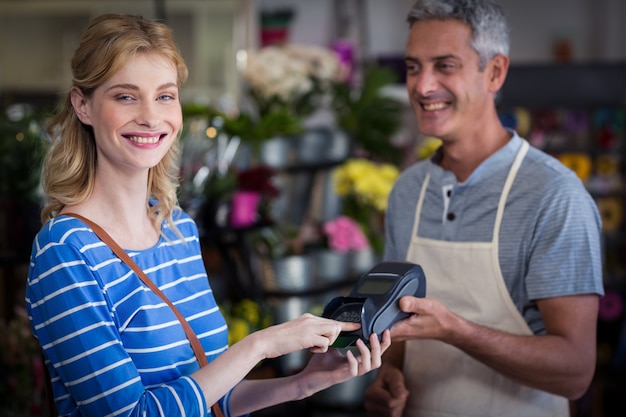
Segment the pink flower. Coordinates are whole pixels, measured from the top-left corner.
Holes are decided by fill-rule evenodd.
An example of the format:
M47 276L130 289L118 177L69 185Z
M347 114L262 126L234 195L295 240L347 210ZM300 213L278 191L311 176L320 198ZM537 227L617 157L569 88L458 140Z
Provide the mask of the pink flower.
M330 249L341 252L346 252L352 250L358 250L367 248L370 244L362 231L358 223L346 216L340 216L325 223L323 229L328 241L328 245Z

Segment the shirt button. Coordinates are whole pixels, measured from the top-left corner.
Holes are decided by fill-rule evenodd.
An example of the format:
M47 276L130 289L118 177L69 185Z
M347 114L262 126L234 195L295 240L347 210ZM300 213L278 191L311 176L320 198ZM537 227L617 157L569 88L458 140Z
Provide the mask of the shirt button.
M453 221L455 218L455 214L453 213L449 213L447 214L447 218L449 221Z

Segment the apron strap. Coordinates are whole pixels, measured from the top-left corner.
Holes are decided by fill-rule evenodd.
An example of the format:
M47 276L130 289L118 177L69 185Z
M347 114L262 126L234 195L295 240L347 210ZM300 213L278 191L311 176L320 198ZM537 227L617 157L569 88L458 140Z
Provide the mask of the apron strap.
M529 148L529 144L526 140L522 140L522 143L513 163L510 168L509 172L501 193L493 231L492 241L498 243L500 227L506 203L506 201L522 162L527 153Z

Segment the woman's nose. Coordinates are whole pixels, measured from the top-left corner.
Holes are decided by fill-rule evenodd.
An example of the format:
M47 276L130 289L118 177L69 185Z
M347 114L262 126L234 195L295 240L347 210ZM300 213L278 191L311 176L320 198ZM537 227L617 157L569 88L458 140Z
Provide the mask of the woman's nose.
M140 110L137 116L137 120L138 124L143 125L149 127L156 127L159 123L161 118L160 113L158 109L158 103L150 102L146 102L141 105Z

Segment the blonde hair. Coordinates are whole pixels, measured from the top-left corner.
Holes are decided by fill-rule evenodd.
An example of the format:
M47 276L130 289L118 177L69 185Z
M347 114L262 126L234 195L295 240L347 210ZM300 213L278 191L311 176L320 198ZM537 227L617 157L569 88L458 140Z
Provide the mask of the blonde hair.
M91 97L94 91L122 68L129 58L138 53L151 53L163 56L172 62L176 68L179 88L186 80L188 72L185 62L174 42L171 30L164 24L137 16L114 14L104 14L94 19L85 32L71 62L73 79L72 86L79 89L85 97ZM68 91L55 116L48 122L47 130L53 141L43 162L42 183L46 201L40 217L43 223L56 216L65 206L79 203L90 197L94 186L97 155L92 127L81 123L74 111ZM179 146L177 140L158 164L149 170L148 183L148 197L156 201L155 205L147 204L157 230L161 230L162 222L167 219L176 232L171 216L178 205L177 194L179 183Z

